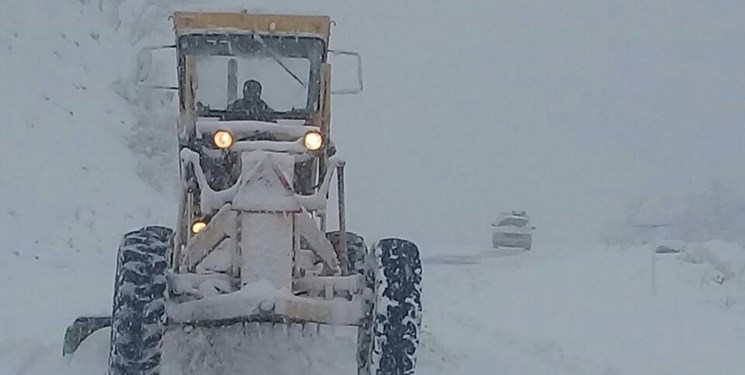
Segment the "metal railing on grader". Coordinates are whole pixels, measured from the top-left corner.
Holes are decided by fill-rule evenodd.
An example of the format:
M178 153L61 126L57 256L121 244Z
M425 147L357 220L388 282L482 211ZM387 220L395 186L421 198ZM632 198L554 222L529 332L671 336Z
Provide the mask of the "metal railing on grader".
M181 197L176 229L150 225L125 234L118 250L112 314L78 318L66 331L63 354L70 355L96 330L110 326L109 375L160 374L163 339L172 330L217 328L254 322L281 324L326 324L358 327L358 375L414 374L421 321L421 265L418 247L406 240L394 238L381 239L368 248L363 238L345 230L344 162L335 158L335 147L330 140L331 68L328 57L337 53L358 59L359 87L341 93L361 92L361 61L358 54L329 50L331 18L322 16L178 12L173 15L176 38L175 49L177 61L179 106L178 132ZM338 230L326 232L328 192L335 171L338 187ZM245 80L242 98L238 92L240 83ZM261 98L261 87L266 87L266 98Z

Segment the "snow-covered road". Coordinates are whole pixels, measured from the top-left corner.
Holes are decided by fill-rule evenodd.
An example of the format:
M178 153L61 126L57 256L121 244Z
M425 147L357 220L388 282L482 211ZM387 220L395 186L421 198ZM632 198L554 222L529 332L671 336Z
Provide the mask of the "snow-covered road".
M735 374L745 363L739 354L745 347L741 279L732 279L720 285L708 278L716 268L710 264L692 264L681 260L675 255L658 255L657 296L652 295L650 252L644 247L628 249L580 249L543 249L510 257L490 257L489 252L483 253L477 264L443 264L441 256L425 265L427 274L427 313L428 338L438 345L437 351L446 358L441 363L443 370L450 367L453 371L437 372L435 353L423 365L430 373L511 374L689 374L718 373Z
M531 252L502 254L486 249L440 249L425 260L425 324L418 375L474 374L631 374L735 374L745 363L740 353L745 349L745 328L742 280L737 277L720 284L709 278L716 267L711 264L691 264L675 254L658 256L658 288L656 297L651 292L649 252L643 247L624 249L537 249ZM294 329L290 329L290 340L281 329L274 336L265 331L261 341L255 333L239 347L234 342L221 354L224 368L244 368L247 374L345 374L354 372L354 331L323 329L321 336L303 337ZM108 331L104 330L91 337L72 358L61 360L60 352L63 327L43 321L29 328L35 335L3 344L0 350L0 369L9 374L100 374L105 368ZM43 307L54 322L56 303L50 300ZM88 297L104 307L109 300L100 300L102 293L89 293ZM110 281L101 272L101 280L90 280L101 289ZM466 257L470 262L443 262L445 254L449 260ZM334 351L332 359L322 351ZM710 244L713 253L717 252L717 244Z

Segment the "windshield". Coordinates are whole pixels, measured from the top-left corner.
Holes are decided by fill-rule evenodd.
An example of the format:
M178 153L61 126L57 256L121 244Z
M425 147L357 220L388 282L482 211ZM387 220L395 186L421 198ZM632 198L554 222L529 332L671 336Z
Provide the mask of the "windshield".
M512 218L506 218L502 220L498 223L498 226L509 226L520 227L524 227L526 226L528 222L526 219L518 218L510 217Z
M222 56L199 56L196 61L196 69L199 81L196 93L196 101L217 110L223 110L228 109L229 105L243 99L243 87L246 81L253 80L261 84L260 98L275 112L284 112L308 109L308 88L304 87L271 58L260 56L251 56L234 58ZM282 58L283 64L293 71L298 77L302 77L307 83L311 65L307 59L297 58ZM228 88L228 74L230 61L235 61L234 65L238 69L235 73L236 90L232 95Z
M223 115L227 112L239 116L255 117L259 115L273 117L302 118L319 109L320 66L323 61L324 49L322 40L310 38L271 36L262 36L251 34L230 35L224 34L209 35L190 35L182 37L180 47L182 54L194 57L196 80L195 98L199 116Z

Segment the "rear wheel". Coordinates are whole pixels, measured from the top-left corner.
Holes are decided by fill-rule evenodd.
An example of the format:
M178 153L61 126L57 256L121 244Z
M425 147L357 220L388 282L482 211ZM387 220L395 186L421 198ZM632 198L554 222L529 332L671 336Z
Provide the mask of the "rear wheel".
M165 302L167 258L171 245L172 230L164 227L152 226L125 234L118 251L116 275L114 290L111 337L109 359L109 375L158 375L161 358L161 345L166 326Z
M416 364L416 351L419 345L422 315L421 292L422 269L419 251L414 243L400 239L384 239L374 245L368 259L365 275L368 287L374 292L366 322L358 331L358 375L413 375Z

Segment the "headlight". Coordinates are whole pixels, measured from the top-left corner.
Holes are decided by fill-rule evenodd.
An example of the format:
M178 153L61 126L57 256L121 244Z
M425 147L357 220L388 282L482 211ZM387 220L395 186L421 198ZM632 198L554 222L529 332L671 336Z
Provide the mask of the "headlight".
M215 146L221 149L226 149L232 146L234 141L233 135L228 131L220 130L214 133L213 140Z
M323 136L319 131L311 130L304 135L304 144L305 148L309 151L318 151L323 145L324 141Z
M193 223L191 229L193 234L196 234L202 231L207 227L207 223L206 222L202 220L198 220Z

